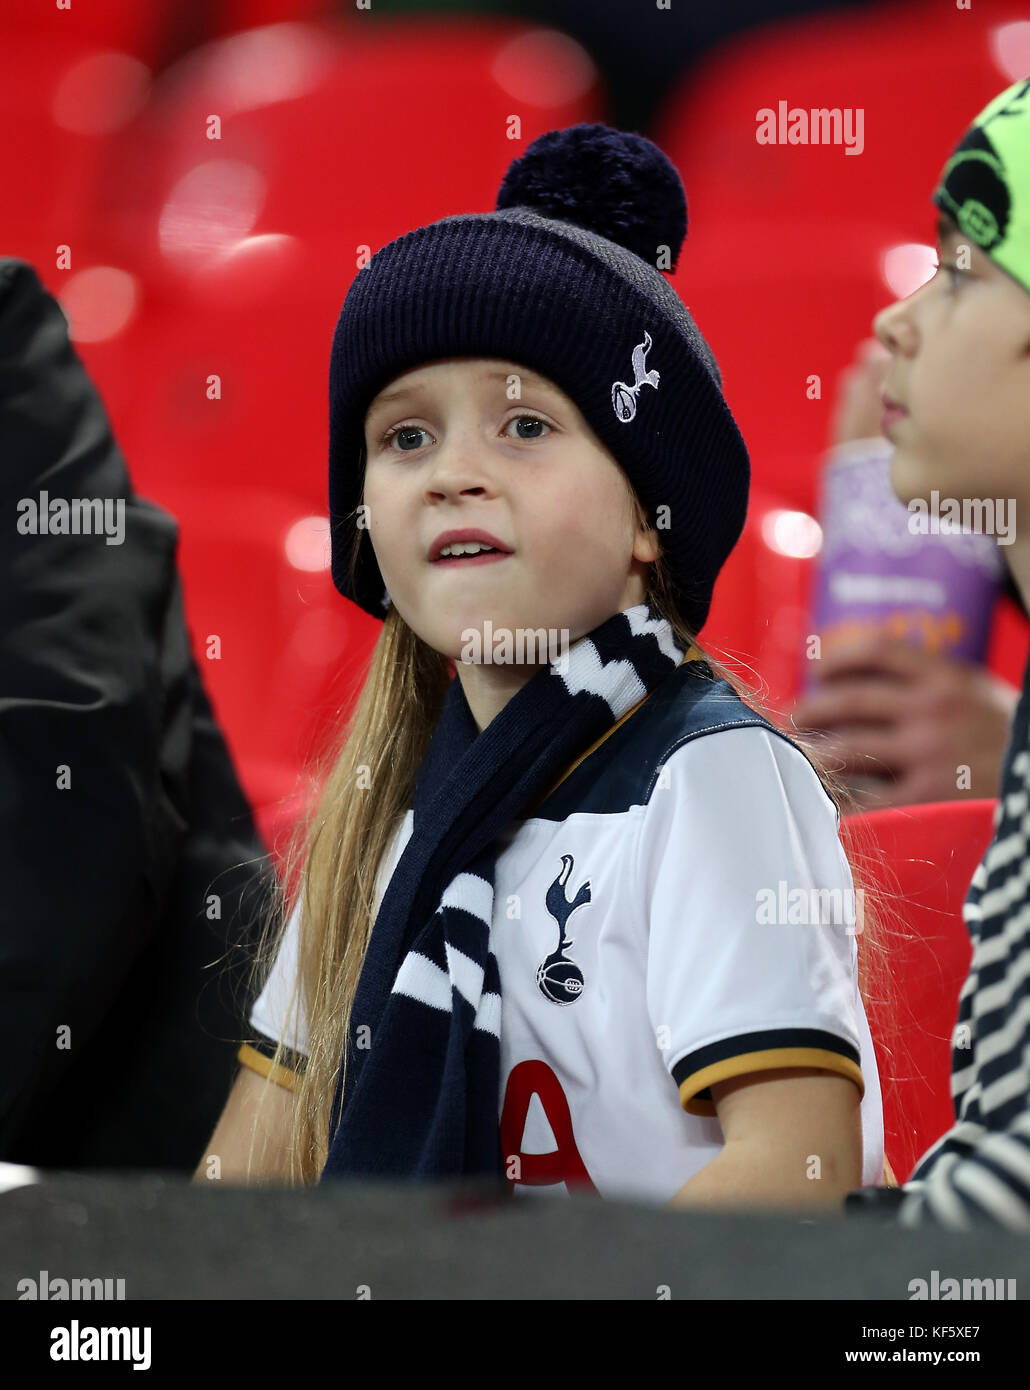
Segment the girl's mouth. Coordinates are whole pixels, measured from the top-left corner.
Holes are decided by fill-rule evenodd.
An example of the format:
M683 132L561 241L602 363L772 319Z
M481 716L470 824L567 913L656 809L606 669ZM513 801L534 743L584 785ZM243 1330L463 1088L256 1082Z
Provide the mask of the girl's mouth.
M482 564L487 564L509 558L509 552L497 551L495 550L460 556L445 556L430 563L435 567L458 567Z
M886 435L890 427L898 421L906 417L908 413L903 407L890 403L885 403L880 422L881 433Z

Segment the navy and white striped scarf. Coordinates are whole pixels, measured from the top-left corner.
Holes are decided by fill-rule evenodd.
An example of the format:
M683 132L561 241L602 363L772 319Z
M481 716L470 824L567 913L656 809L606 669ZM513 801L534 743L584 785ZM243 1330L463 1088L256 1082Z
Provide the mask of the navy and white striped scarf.
M614 615L570 645L567 652L536 672L480 733L455 676L415 783L413 829L382 899L359 980L351 1021L345 1095L338 1083L331 1116L329 1153L320 1180L353 1177L424 1180L504 1177L499 1131L501 982L489 939L493 913L495 844L498 835L608 729L674 671L685 653L672 627L650 604L639 604ZM358 1046L360 1036L371 1037L370 1047Z

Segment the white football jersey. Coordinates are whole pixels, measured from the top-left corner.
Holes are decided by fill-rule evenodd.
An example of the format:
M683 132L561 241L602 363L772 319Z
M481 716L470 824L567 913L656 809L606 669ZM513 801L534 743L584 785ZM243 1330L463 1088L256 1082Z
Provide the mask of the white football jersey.
M502 987L498 1112L503 1152L516 1195L560 1195L573 1191L663 1204L719 1153L724 1141L709 1089L713 1083L775 1067L815 1067L849 1077L861 1093L864 1186L883 1182L883 1119L876 1059L857 980L857 930L861 929L835 807L801 749L738 704L750 721L710 719L708 728L679 735L673 689L664 689L605 741L526 819L514 822L497 844L492 941ZM305 1054L308 1040L303 1016L292 1031L283 1025L296 962L297 908L271 973L249 1016L256 1032ZM375 910L412 830L413 812L406 812L380 865Z

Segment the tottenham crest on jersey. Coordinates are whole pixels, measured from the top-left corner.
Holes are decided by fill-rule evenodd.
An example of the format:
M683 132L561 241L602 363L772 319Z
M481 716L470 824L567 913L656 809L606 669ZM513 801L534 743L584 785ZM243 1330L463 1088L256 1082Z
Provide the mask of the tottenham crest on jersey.
M573 912L591 901L590 879L583 883L572 900L568 899L565 890L574 862L573 856L561 855L562 869L546 892L545 903L547 910L557 924L559 934L557 947L538 968L536 976L537 983L544 996L555 1004L569 1005L581 996L584 986L584 977L578 965L567 957L566 952L575 939L566 935L566 925Z

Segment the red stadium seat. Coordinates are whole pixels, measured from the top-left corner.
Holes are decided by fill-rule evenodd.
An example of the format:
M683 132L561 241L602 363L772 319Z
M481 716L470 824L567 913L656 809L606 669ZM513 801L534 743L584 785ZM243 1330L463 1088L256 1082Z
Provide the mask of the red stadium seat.
M800 688L814 560L820 537L812 517L759 488L752 488L744 531L717 579L710 614L699 639L716 659L749 683L761 678L760 699L774 707L787 705Z
M219 0L218 4L207 10L206 36L211 38L230 35L252 28L293 21L318 22L331 16L337 27L347 23L360 24L362 15L356 10L351 14L342 6L334 5L333 0Z
M480 17L473 25L464 18L412 19L342 26L286 24L245 31L201 48L162 74L144 116L112 149L107 192L111 231L121 262L146 279L179 283L246 238L274 235L295 238L335 291L344 290L368 252L414 227L458 212L489 210L509 161L545 130L599 117L600 97L596 69L584 50L566 35L517 20Z
M955 1120L950 1088L952 1036L957 1019L959 992L968 974L972 943L960 912L973 874L993 834L994 799L915 805L842 818L841 838L855 866L856 889L865 881L888 899L882 922L893 999L879 993L865 1004L876 1049L883 1092L887 1157L900 1183L909 1177L915 1162Z
M71 43L83 48L100 46L128 53L150 61L159 53L162 40L170 30L173 11L171 5L159 0L144 4L137 0L104 0L100 3L69 3L59 10L54 0L44 3L39 0L5 0L3 15L5 49L9 52L26 36L37 37L45 44Z
M933 219L928 196L946 157L977 111L1008 84L1030 73L1030 48L1021 22L1030 18L1023 2L999 0L965 9L931 0L906 3L890 0L877 6L780 21L749 32L708 55L667 102L655 124L655 137L681 170L692 211L700 222L732 223L751 217L825 218L829 220L886 215L899 222L907 237L932 239ZM862 153L850 156L842 143L757 143L758 112L779 109L780 100L790 109L862 111Z
M290 807L290 799L305 789L299 778L306 763L325 749L355 692L355 673L367 658L376 624L334 591L328 569L328 536L326 519L310 517L304 503L288 495L213 488L198 492L165 488L151 499L174 514L180 522L179 565L183 580L187 618L197 662L251 802L268 824Z
M136 116L148 93L151 71L135 56L80 41L58 20L39 32L7 34L5 13L4 43L0 47L0 122L5 144L3 195L0 199L0 254L20 257L37 266L48 284L65 282L70 272L104 261L98 190L104 148L115 130Z
M818 469L831 434L832 413L840 372L852 362L857 343L871 335L874 315L896 297L883 275L883 255L904 238L889 225L853 220L839 224L823 220L792 221L769 218L727 225L708 222L690 233L673 282L719 361L725 394L748 445L754 483L813 515L818 504Z
M309 511L327 510L329 348L344 291L327 276L308 273L288 242L254 240L246 249L183 290L172 303L139 284L140 312L125 330L109 341L76 344L104 399L137 485L144 492L214 486L289 492L305 499Z
M1002 597L995 606L985 657L985 666L1013 686L1021 689L1030 649L1030 624L1021 609L1009 597Z

